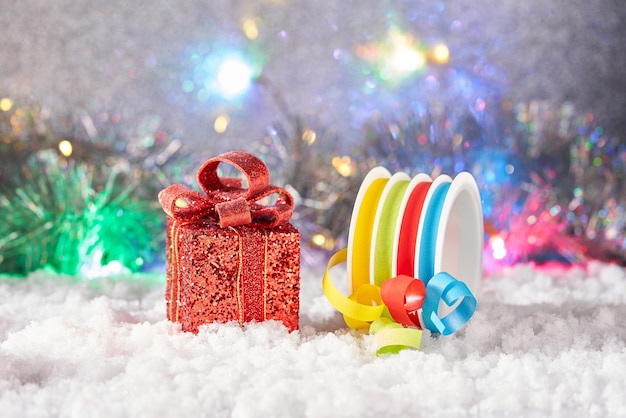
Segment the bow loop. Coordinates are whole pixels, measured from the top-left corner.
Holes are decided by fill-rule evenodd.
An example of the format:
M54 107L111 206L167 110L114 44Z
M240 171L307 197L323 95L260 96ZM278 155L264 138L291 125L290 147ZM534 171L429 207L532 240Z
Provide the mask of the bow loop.
M197 178L198 183L204 192L209 196L216 194L220 195L224 193L228 195L236 195L235 198L244 195L248 198L259 194L265 190L269 184L269 173L264 163L259 159L253 155L242 151L231 151L208 160L198 169ZM217 172L218 167L221 162L231 164L244 175L248 183L248 188L245 189L240 186L233 186L232 179L220 179Z
M170 216L179 219L187 221L200 219L205 216L207 212L211 210L212 205L205 195L192 190L188 186L180 184L175 184L168 187L159 192L158 199L164 211Z
M251 154L241 151L231 151L208 160L198 169L197 180L204 194L192 190L183 184L170 186L159 193L159 202L168 215L181 220L195 220L205 217L214 217L222 228L239 225L248 225L267 228L271 228L288 221L292 215L294 202L292 196L285 190L269 183L269 172L263 162ZM230 177L219 178L217 170L220 163L228 163L240 171L247 181L247 188L242 187L242 179ZM270 195L277 195L276 203L272 205L265 205L259 202Z

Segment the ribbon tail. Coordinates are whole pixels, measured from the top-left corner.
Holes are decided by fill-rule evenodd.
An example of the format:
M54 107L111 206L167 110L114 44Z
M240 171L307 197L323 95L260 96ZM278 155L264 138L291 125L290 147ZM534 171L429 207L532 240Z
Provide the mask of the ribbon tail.
M370 332L376 336L377 355L390 354L395 354L402 350L409 348L420 348L421 344L422 331L414 328L406 328L399 324L392 321L387 318L381 317L372 323L370 327Z

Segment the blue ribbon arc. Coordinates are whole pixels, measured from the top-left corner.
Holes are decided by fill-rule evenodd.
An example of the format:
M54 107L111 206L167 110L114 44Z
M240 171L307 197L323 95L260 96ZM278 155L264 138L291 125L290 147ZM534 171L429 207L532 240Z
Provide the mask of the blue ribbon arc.
M468 288L466 284L456 279L446 272L440 272L433 276L428 282L426 286L426 294L423 305L422 317L426 328L434 332L438 332L443 335L449 335L454 333L463 327L471 318L476 310L477 304L476 299ZM442 317L439 316L439 306L441 299L446 305L451 307L460 300L460 302L453 311Z

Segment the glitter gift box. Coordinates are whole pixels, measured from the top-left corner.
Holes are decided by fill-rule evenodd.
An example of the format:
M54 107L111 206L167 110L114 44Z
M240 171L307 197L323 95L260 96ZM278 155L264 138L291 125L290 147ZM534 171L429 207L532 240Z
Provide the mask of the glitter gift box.
M199 326L206 323L236 321L242 324L249 321L280 320L291 331L298 328L299 301L300 234L288 221L292 212L293 200L287 191L269 184L269 174L264 164L253 155L238 151L232 151L209 160L198 171L198 182L205 194L194 191L183 185L171 185L159 194L159 200L168 217L167 230L167 279L166 298L168 319L181 323L184 331L197 332ZM243 189L239 179L217 177L217 168L220 163L231 164L243 173L249 186ZM260 204L270 195L277 196L276 203L269 205Z

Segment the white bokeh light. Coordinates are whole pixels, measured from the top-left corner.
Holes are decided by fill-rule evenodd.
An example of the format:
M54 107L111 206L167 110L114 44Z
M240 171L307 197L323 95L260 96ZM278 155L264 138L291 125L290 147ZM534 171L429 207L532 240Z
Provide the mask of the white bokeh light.
M252 69L245 63L239 59L235 58L231 58L224 61L220 66L217 74L217 78L220 93L225 97L233 97L242 93L248 89L250 85L252 76Z

